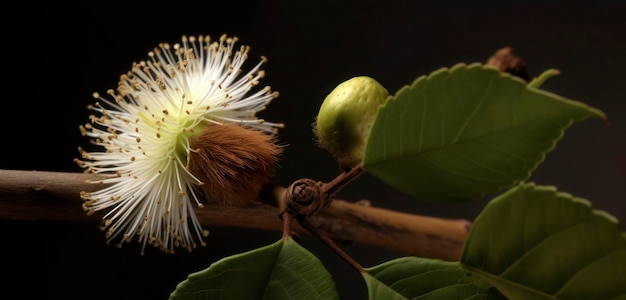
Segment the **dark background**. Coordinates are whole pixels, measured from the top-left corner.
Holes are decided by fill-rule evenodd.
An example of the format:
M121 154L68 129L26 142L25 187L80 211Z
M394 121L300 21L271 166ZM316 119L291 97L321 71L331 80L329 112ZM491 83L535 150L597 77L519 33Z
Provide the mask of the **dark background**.
M224 33L238 36L242 44L252 45L251 61L262 55L269 57L263 82L282 94L259 116L288 125L279 135L287 146L276 181L284 186L301 177L328 181L339 172L330 155L315 146L311 125L323 99L338 83L357 75L371 75L393 92L423 74L461 62L483 62L497 49L509 45L526 61L531 77L548 68L558 68L563 74L549 80L542 88L599 108L609 116L610 126L596 119L574 124L530 179L592 201L596 208L608 211L620 219L626 220L626 105L623 70L626 65L626 6L595 1L555 2L551 4L467 3L412 1L254 1L250 2L202 1L173 1L166 4L150 1L113 1L61 2L34 4L24 1L3 9L3 106L0 121L3 150L0 160L0 169L81 172L72 161L78 154L76 148L88 144L77 128L86 121L92 93L114 88L120 75L128 70L132 62L148 58L145 54L160 42L178 43L181 35L209 34L215 38ZM103 234L92 224L37 221L0 220L0 253L3 277L0 295L17 295L21 298L76 299L166 299L178 282L222 257L270 244L279 239L281 233L212 227L207 247L190 254L180 250L175 256L151 251L141 258L132 244L121 249L105 246ZM448 205L418 201L400 194L366 174L340 193L340 197L350 200L368 199L376 206L444 217L474 219L486 201L468 204ZM354 272L317 241L304 237L299 242L321 258L337 280L343 299L364 299L365 286ZM355 244L346 250L367 268L402 254Z

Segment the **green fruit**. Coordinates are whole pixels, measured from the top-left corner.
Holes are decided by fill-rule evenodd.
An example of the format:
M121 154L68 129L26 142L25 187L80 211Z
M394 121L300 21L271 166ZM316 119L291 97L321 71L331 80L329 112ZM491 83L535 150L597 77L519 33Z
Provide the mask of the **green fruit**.
M338 162L342 169L351 168L362 161L364 151L372 125L375 120L379 106L387 100L389 93L384 87L373 78L366 76L359 76L350 79L338 85L325 99L320 108L315 124L315 133L317 137L319 146L329 151Z

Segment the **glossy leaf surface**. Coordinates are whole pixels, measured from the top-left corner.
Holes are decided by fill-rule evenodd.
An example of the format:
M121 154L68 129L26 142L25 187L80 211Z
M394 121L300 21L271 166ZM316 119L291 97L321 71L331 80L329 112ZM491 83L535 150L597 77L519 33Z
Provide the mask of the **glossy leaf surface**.
M592 117L605 118L601 111L581 103L529 86L520 79L479 64L466 65L459 64L449 69L445 68L419 78L411 86L405 86L380 108L369 137L364 156L363 166L366 171L397 189L415 197L437 201L466 201L500 191L528 179L532 171L543 161L545 156L563 136L565 130L574 122Z
M484 286L492 285L511 299L615 299L621 296L626 298L626 234L619 231L617 220L604 212L592 209L588 201L558 191L553 187L529 184L517 186L491 201L476 219L471 229L460 260L463 267L472 273L477 282Z
M450 262L441 260L415 257L403 257L366 269L367 272L362 274L368 287L368 294L370 300L405 299L431 299L435 300L442 299L480 299L484 300L495 299L506 299L494 289L482 289L473 284L470 278L466 276L467 271L463 270L457 262Z
M291 239L286 239L264 247L244 253L224 258L216 262L206 269L189 275L187 279L179 284L176 289L170 296L171 300L229 299L339 299L331 276L316 257Z

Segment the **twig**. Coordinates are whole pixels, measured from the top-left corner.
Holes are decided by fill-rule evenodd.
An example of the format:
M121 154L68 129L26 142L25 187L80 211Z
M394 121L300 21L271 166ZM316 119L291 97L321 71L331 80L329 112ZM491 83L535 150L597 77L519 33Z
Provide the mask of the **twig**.
M364 170L360 163L349 170L340 174L334 179L331 181L322 185L322 192L326 194L329 197L333 198L336 193L363 174Z
M299 223L312 234L325 243L329 247L358 272L360 273L364 272L364 268L344 251L341 247L339 247L335 241L323 233L318 231L316 226L309 222L309 218L305 216L300 216Z
M458 260L470 225L468 221L460 219L444 219L397 212L384 209L360 205L340 200L334 200L329 207L324 208L311 218L311 224L332 238L361 244L365 244L405 253L411 255L449 260ZM100 215L87 216L81 206L82 201L79 196L81 191L95 191L100 186L84 183L88 179L94 179L92 174L40 171L0 170L0 219L41 220L84 222L100 222ZM262 196L274 198L254 204L234 207L223 207L217 204L206 204L204 208L196 210L198 217L205 227L233 227L271 230L283 232L283 224L278 215L278 208L267 203L279 203L278 199L285 194L285 187L275 186ZM305 229L294 223L294 230L300 233L308 233Z

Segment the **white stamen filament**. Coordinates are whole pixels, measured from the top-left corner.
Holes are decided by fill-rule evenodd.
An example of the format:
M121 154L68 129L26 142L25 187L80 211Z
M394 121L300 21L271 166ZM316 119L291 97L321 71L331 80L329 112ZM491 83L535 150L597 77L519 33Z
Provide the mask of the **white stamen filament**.
M202 182L188 170L192 139L210 123L221 124L231 122L270 132L282 127L279 123L266 122L255 117L277 94L270 91L269 87L250 93L265 74L260 69L264 62L264 58L248 72L241 71L251 49L245 45L234 51L237 39L224 36L213 42L208 36L190 37L182 36L182 44L171 45L163 43L148 53L149 60L133 63L131 71L121 77L116 91L108 90L106 98L94 92L96 103L89 108L97 114L90 118L90 123L81 127L81 132L106 150L102 152L81 150L82 158L75 161L87 171L103 177L93 183L108 185L96 192L80 193L85 201L84 207L89 212L107 210L103 218L108 241L117 240L119 246L136 237L144 249L148 243L172 253L177 246L191 250L199 243L204 246L203 238L208 232L202 229L194 211L194 204L202 208L201 197L195 190Z

